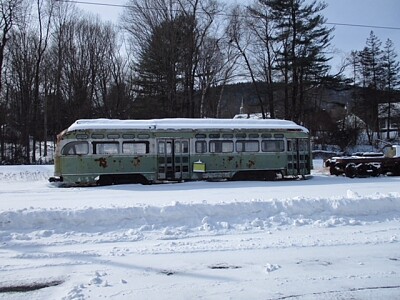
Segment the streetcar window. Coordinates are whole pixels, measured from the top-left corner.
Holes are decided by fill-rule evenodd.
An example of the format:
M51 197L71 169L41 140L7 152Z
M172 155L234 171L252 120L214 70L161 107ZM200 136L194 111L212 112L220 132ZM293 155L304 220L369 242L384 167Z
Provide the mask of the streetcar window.
M305 139L299 139L299 151L308 151L308 141Z
M133 134L124 134L121 136L125 139L134 139L135 135Z
M188 141L183 141L182 144L182 152L184 153L188 153L189 151L189 145Z
M122 152L125 154L144 154L149 153L149 143L147 142L124 142L122 145Z
M284 150L284 141L282 140L263 140L262 143L262 151L265 152L283 152Z
M206 153L207 151L207 145L206 141L196 141L195 145L195 149L196 153Z
M104 134L92 134L91 137L93 139L100 139L104 138Z
M119 143L117 142L95 142L97 143L93 143L93 154L118 154L119 152Z
M258 138L259 136L259 134L255 133L250 133L249 136L249 138Z
M175 153L187 153L189 152L189 148L188 143L187 141L181 141L183 142L177 141L175 143Z
M213 140L215 141L210 141L210 145L209 145L211 154L212 153L224 153L233 152L233 141Z
M197 134L196 133L195 138L201 139L206 138L206 134Z
M270 133L264 133L260 136L263 138L272 138L272 134Z
M244 140L240 140L236 142L236 151L239 152L258 152L259 150L259 143L258 141Z
M236 133L236 138L246 138L246 134L244 133L238 133L237 135Z
M209 138L220 138L220 134L209 134Z
M297 145L295 141L296 140L288 140L287 143L287 150L290 151L297 151Z
M88 143L86 142L81 141L77 141L75 142L71 142L65 145L62 149L62 155L84 155L88 154L89 150Z
M88 137L88 135L86 134L77 134L76 137L78 139L87 139Z
M108 134L107 137L109 139L118 139L120 137L119 134Z
M136 136L140 139L147 139L151 136L148 134L139 134Z
M233 138L233 134L223 134L222 137L225 138L232 139Z
M274 134L274 137L277 138L284 138L284 134Z
M166 142L160 141L158 144L158 153L161 154L171 154L172 152L171 142Z

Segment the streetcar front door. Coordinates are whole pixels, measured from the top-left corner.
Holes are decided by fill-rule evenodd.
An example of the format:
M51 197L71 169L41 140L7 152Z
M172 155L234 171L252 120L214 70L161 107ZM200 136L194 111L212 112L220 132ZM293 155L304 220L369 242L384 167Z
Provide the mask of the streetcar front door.
M309 144L308 139L300 139L297 138L293 139L288 139L287 142L288 161L287 164L287 175L291 175L295 176L304 175L310 174L310 169Z
M183 180L189 178L189 139L162 138L157 140L157 158L158 180Z

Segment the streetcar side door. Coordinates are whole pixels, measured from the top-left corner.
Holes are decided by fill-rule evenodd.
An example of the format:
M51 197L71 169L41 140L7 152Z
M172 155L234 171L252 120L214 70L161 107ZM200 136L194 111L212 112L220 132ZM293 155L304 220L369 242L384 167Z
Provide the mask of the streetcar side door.
M308 139L293 138L287 140L287 169L288 175L298 176L301 175L305 175L310 174L310 165L309 148L309 144Z
M183 180L189 178L189 139L175 138L161 138L157 140L157 180Z

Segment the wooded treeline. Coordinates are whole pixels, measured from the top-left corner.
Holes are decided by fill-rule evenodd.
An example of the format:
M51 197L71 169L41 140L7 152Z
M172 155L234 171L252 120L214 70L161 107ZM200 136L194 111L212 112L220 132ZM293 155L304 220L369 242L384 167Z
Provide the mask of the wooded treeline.
M227 107L238 99L228 99L224 96L228 85L242 81L251 82L252 90L251 97L255 98L258 111L265 117L290 119L305 125L314 133L327 128L319 92L323 86L338 86L349 83L369 89L367 93L358 93L353 97L361 104L354 107L373 111L365 116L374 130L379 127L377 106L381 101L379 93L396 91L399 87L399 65L393 43L388 40L382 50L378 38L371 33L364 50L353 52L349 60L354 78L345 78L342 72L332 74L329 64L333 29L327 26L323 12L327 5L320 1L288 0L255 0L250 6L229 6L224 2L216 0L129 0L118 23L104 22L96 16L85 14L76 7L72 1L52 0L0 0L0 113L1 163L32 163L47 155L47 141L55 139L56 135L76 120L82 118L99 118L232 117L226 113ZM389 97L387 103L396 101L395 97ZM236 96L245 99L247 95Z

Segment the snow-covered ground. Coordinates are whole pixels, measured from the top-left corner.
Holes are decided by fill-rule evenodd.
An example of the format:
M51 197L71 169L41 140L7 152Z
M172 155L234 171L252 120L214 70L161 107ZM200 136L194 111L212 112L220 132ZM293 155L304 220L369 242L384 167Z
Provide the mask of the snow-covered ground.
M193 182L145 186L141 185L126 185L85 188L55 188L46 181L52 174L52 166L0 166L0 299L245 299L377 299L400 299L400 177L356 178L335 177L327 174L320 161L316 161L313 177L307 180L264 182Z

